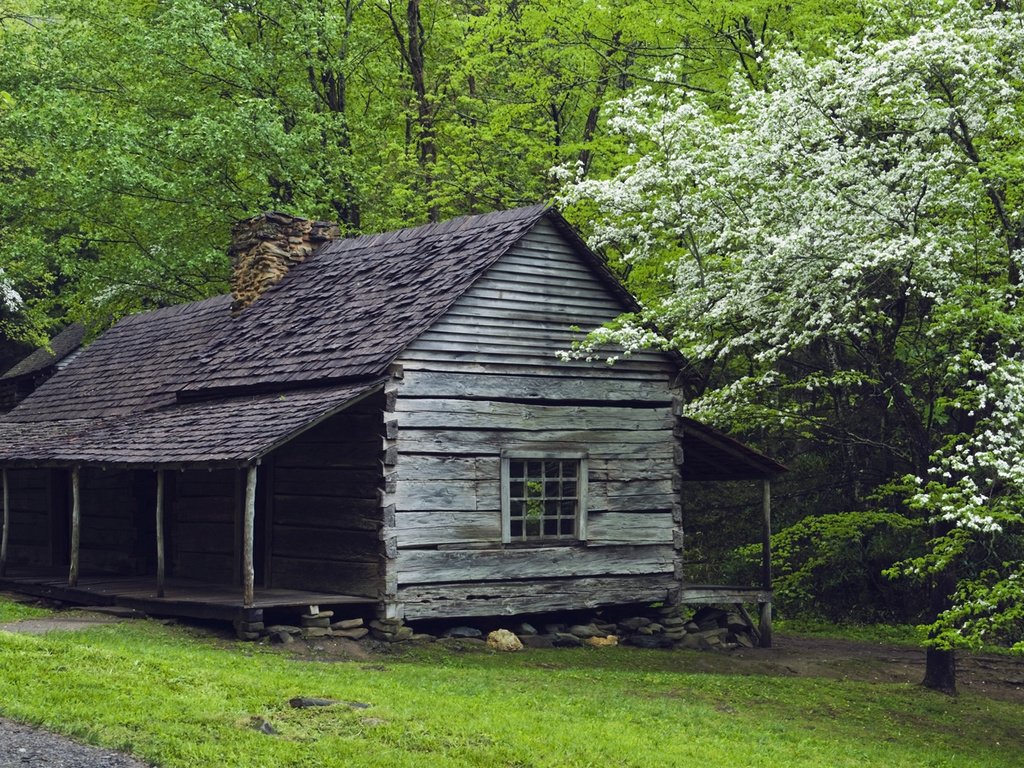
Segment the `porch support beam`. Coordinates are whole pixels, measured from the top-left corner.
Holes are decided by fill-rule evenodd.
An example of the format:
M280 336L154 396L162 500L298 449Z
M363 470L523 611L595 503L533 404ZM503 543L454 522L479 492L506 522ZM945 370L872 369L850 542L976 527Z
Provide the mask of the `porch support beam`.
M68 587L76 587L78 582L79 574L80 518L81 514L80 503L80 467L74 466L71 471L72 497L72 508L70 552L70 565L68 583Z
M2 475L2 501L3 507L2 512L3 516L2 525L3 523L2 538L0 541L0 576L6 576L6 566L8 549L10 516L9 485L8 470L5 468L0 471Z
M254 603L254 534L257 473L258 467L255 463L248 467L245 494L244 512L242 536L242 562L243 604L244 608L252 608Z
M165 483L164 470L159 468L156 472L156 508L155 513L156 521L156 565L157 597L163 598L165 594L165 553L164 530L164 491Z
M772 527L771 522L771 482L766 477L763 481L762 496L762 589L770 595L772 587L771 538ZM772 647L772 603L768 601L760 604L759 630L761 647L768 648Z

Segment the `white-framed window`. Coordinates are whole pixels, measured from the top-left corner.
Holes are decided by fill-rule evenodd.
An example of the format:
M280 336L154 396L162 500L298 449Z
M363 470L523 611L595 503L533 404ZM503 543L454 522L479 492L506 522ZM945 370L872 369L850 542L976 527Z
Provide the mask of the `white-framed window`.
M507 544L554 541L555 542L586 541L587 455L582 452L507 450L502 452L501 463L502 541Z

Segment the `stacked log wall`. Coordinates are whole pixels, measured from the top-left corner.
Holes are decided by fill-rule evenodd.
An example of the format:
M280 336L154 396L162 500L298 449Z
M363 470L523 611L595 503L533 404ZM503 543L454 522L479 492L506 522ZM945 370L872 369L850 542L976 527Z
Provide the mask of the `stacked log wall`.
M440 320L400 355L401 379L396 381L396 486L391 497L398 550L394 569L397 579L396 611L410 619L518 613L666 599L675 584L678 508L674 463L678 459L671 386L676 366L664 356L645 352L614 363L559 360L556 354L581 336L570 327L593 328L617 316L623 307L552 226L543 222L491 269ZM588 466L587 540L567 545L555 541L526 547L502 545L501 458L503 449L586 453Z
M51 565L50 522L51 469L7 469L9 486L10 524L8 565L43 566Z
M377 393L334 416L277 450L271 457L271 488L272 504L270 540L270 581L274 587L321 590L376 598L381 591L383 575L380 502L384 393Z
M169 576L228 584L237 583L239 571L236 558L236 538L240 529L236 522L238 483L238 471L231 469L210 470L196 469L172 473L173 484L168 521Z
M138 545L138 531L136 525L136 508L135 481L131 471L88 467L81 470L81 493L80 566L83 572L98 572L124 574L133 574L137 571L136 552Z

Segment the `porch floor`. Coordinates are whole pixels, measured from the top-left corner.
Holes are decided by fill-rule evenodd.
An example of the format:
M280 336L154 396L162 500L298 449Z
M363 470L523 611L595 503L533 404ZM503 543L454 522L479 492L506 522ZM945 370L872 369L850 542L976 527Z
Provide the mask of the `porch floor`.
M154 615L232 621L236 619L257 620L265 609L292 609L305 611L311 605L336 608L351 607L356 614L358 607L375 605L377 601L372 598L332 593L257 587L254 593L254 606L243 608L242 587L180 579L168 579L165 584L165 597L157 597L155 577L135 576L126 577L104 574L80 575L77 587L68 587L66 574L35 572L21 572L15 570L0 578L0 590L30 595L82 605L127 607Z

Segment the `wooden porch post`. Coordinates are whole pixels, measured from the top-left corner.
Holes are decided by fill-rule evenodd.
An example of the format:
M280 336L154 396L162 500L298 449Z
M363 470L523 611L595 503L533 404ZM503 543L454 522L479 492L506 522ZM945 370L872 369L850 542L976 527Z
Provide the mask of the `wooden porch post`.
M156 547L157 561L156 565L157 591L157 597L165 597L165 558L164 535L164 470L158 469L156 475L157 484L156 493Z
M772 588L771 563L771 482L766 477L763 481L762 555L762 587L766 592L770 592ZM760 618L759 623L760 643L762 647L768 648L772 647L772 603L768 601L760 604Z
M79 572L80 515L80 467L74 466L71 471L72 487L72 523L70 549L70 566L68 582L68 587L77 587Z
M9 482L7 469L5 467L0 473L2 477L3 528L2 533L2 539L0 539L0 576L6 575L6 566L9 536L9 523L10 519L9 510Z
M244 515L242 538L242 549L243 607L248 608L253 607L254 601L254 530L257 472L258 466L254 464L248 467L245 496Z

